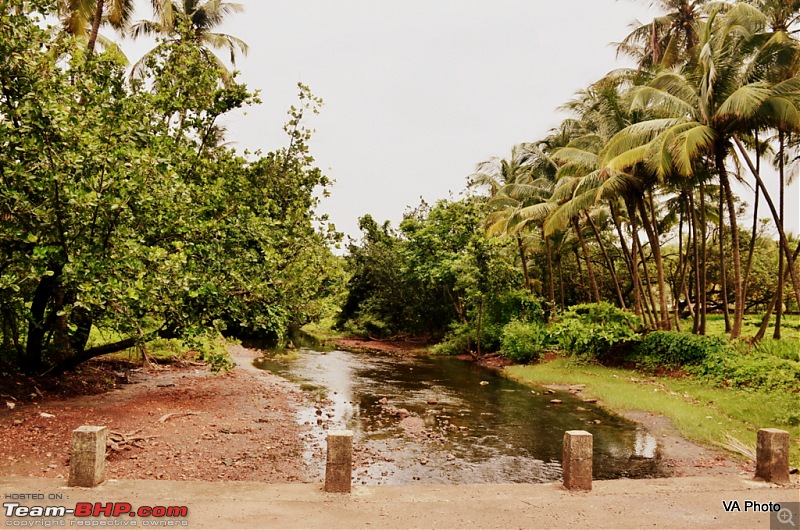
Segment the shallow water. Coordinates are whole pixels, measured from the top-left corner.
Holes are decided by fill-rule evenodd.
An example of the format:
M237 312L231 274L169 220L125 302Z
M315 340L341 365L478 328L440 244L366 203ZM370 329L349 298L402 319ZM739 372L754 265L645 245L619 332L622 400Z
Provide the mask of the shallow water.
M324 469L324 438L326 429L348 429L353 430L357 479L362 484L469 483L549 482L561 480L561 456L563 435L566 430L587 430L594 435L594 479L662 477L657 440L635 423L609 413L565 391L547 395L546 389L524 386L476 364L446 357L406 357L338 351L322 352L302 347L292 360L266 354L253 364L299 383L317 397L316 403L298 411L298 421L313 426L306 440L305 457L314 469L312 478L321 478ZM411 415L403 420L396 409L405 409ZM550 404L551 399L561 399L562 405Z

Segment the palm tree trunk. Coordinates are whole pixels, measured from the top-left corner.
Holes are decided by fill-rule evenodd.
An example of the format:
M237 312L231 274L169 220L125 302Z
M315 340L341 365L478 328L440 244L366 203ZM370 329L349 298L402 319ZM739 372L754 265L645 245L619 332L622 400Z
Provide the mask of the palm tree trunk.
M746 300L752 266L752 261L754 253L757 236L758 222L758 212L760 188L756 182L755 189L755 193L753 213L753 222L751 236L748 249L748 254L745 271L744 282L744 296ZM760 157L758 135L757 130L754 134L756 154L756 170L760 172Z
M705 335L706 331L707 317L707 243L706 239L707 233L707 215L705 203L705 184L701 182L699 195L700 199L700 257L699 264L700 286L701 290L697 292L701 307L700 314L700 328L699 333Z
M731 339L737 339L741 334L743 320L745 300L742 299L743 289L738 227L734 199L725 165L725 147L721 142L717 142L715 149L715 162L720 181L721 189L725 194L729 217L731 233L733 267L734 271L734 316L730 335Z
M775 326L773 336L774 339L781 339L781 323L783 312L783 306L784 298L783 294L784 280L784 257L783 246L779 245L778 277L780 280L777 287L777 302ZM781 231L785 230L784 223L785 216L784 207L785 191L784 158L784 134L782 129L779 129L779 208L779 220L777 221L780 225Z
M565 308L565 297L564 284L563 273L562 258L559 253L556 263L558 271L559 279L560 306L562 310Z
M87 46L87 54L90 58L93 54L98 35L103 13L105 0L97 0L96 10L95 11L91 29Z
M552 254L549 237L544 235L544 229L542 226L542 236L544 240L545 248L548 279L548 300L551 310L555 305L555 288L554 273L552 259ZM549 310L548 312L548 318L549 316Z
M618 298L621 309L626 309L624 299L619 281L615 271L614 264L609 255L603 243L599 230L587 211L585 213L586 218L592 229L594 234L608 267Z
M678 256L677 277L675 281L676 288L673 295L674 301L674 316L675 326L677 331L682 331L680 321L680 298L684 289L686 275L685 274L685 264L687 260L684 259L684 236L685 210L681 208L679 219L678 242ZM689 301L687 297L687 305ZM683 199L683 191L682 196Z
M771 317L773 311L778 299L777 288L771 300L767 305L763 319L760 327L753 339L754 343L763 339L766 333ZM800 252L800 242L796 248L792 256L792 261L796 261ZM783 282L785 283L788 271L784 271L784 277L778 279L778 283Z
M630 277L633 278L630 250L629 249L613 201L610 202L611 217L620 243L621 253ZM637 303L635 298L634 303L634 310L637 315L641 316L641 305ZM637 292L635 287L632 283L632 291L636 294Z
M573 219L573 224L586 260L587 268L587 272L589 276L593 296L596 303L601 302L599 290L589 250L582 233L580 227L577 217Z
M646 286L646 295L650 303L648 307L651 308L654 329L660 329L660 323L655 298L652 291L652 286L649 269L643 245L639 244L638 246L642 264L642 277Z
M659 296L659 303L660 307L658 311L660 318L658 325L658 329L670 329L670 324L666 301L666 285L659 241L652 223L648 215L646 206L642 197L637 201L643 225L651 247L651 254L654 259L656 267Z
M725 322L725 332L728 333L731 331L731 326L729 310L729 303L727 289L727 280L726 267L722 266L725 260L724 255L724 199L722 191L720 189L719 198L719 239L720 265L720 282L723 305L723 314Z
M592 296L589 288L588 283L583 271L580 254L577 247L574 247L572 250L576 261L576 265L578 270L578 275L580 279L580 290L583 294L582 301L589 302L589 304L592 300Z
M532 291L527 264L527 260L521 238L519 234L516 234L516 239L521 262L522 269L524 278L525 288L532 292Z
M644 307L640 278L638 272L638 258L637 245L638 237L636 237L637 229L636 231L635 215L631 203L626 199L626 206L628 211L631 228L632 248L630 252L630 268L634 294L634 300L638 315L645 319L646 317L646 311ZM620 232L620 240L625 249L624 238Z
M783 248L787 263L787 267L790 275L795 293L795 298L800 306L800 278L798 278L797 273L794 266L795 260L794 254L791 253L785 233L781 224L777 221L780 217L777 211L769 193L764 184L759 172L757 171L744 147L738 137L734 137L734 140L740 153L745 160L749 168L756 179L757 184L761 189L765 199L777 226L780 238L780 243Z

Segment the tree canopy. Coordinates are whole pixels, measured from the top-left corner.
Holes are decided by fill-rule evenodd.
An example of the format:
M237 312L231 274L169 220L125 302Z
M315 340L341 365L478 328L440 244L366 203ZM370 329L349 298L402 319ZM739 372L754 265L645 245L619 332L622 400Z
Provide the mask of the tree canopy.
M320 301L336 283L338 263L329 248L340 236L315 213L317 192L330 184L309 155L310 130L303 123L323 103L304 86L299 86L299 104L291 109L286 129L288 147L271 153L244 156L216 142L217 119L234 109L258 103L258 97L238 82L222 83L219 68L209 64L199 42L187 38L165 42L146 63L143 82L130 83L116 54L85 55L78 40L55 36L41 16L56 12L56 5L45 2L18 2L16 11L5 7L0 16L0 146L0 257L0 306L2 314L2 358L31 372L66 369L91 357L125 348L153 337L191 334L205 328L282 337L290 325L302 324L317 315ZM96 330L102 329L114 340L103 340Z

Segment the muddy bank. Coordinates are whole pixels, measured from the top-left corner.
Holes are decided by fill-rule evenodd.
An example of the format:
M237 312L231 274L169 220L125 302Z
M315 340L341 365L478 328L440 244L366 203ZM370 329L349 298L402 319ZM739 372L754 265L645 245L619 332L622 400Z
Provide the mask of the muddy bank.
M0 411L0 475L58 478L67 477L71 431L81 425L105 425L115 434L116 446L108 449L107 478L220 481L299 482L307 479L301 456L303 428L295 420L295 409L305 398L301 390L276 376L248 371L249 361L237 350L241 365L227 375L215 375L201 367L169 365L126 374L130 384L120 384L109 393L68 398L37 399ZM92 370L104 370L102 365L94 364Z

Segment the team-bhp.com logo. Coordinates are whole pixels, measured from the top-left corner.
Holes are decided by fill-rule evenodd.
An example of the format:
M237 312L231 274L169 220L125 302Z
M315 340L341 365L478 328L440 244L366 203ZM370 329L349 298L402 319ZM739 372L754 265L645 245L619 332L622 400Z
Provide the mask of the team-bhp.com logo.
M69 516L81 519L73 519L69 521L70 526L95 526L90 518L120 518L124 517L139 518L147 518L150 520L142 521L142 526L175 526L175 519L187 518L188 514L188 506L141 506L135 509L130 503L124 502L94 503L78 502L73 509L65 506L26 506L13 502L5 502L3 505L6 518L6 526L31 526L22 522L28 518L63 518ZM56 526L66 526L65 520ZM131 521L131 526L136 526L135 521ZM10 518L24 518L15 521ZM164 524L170 522L174 524Z

